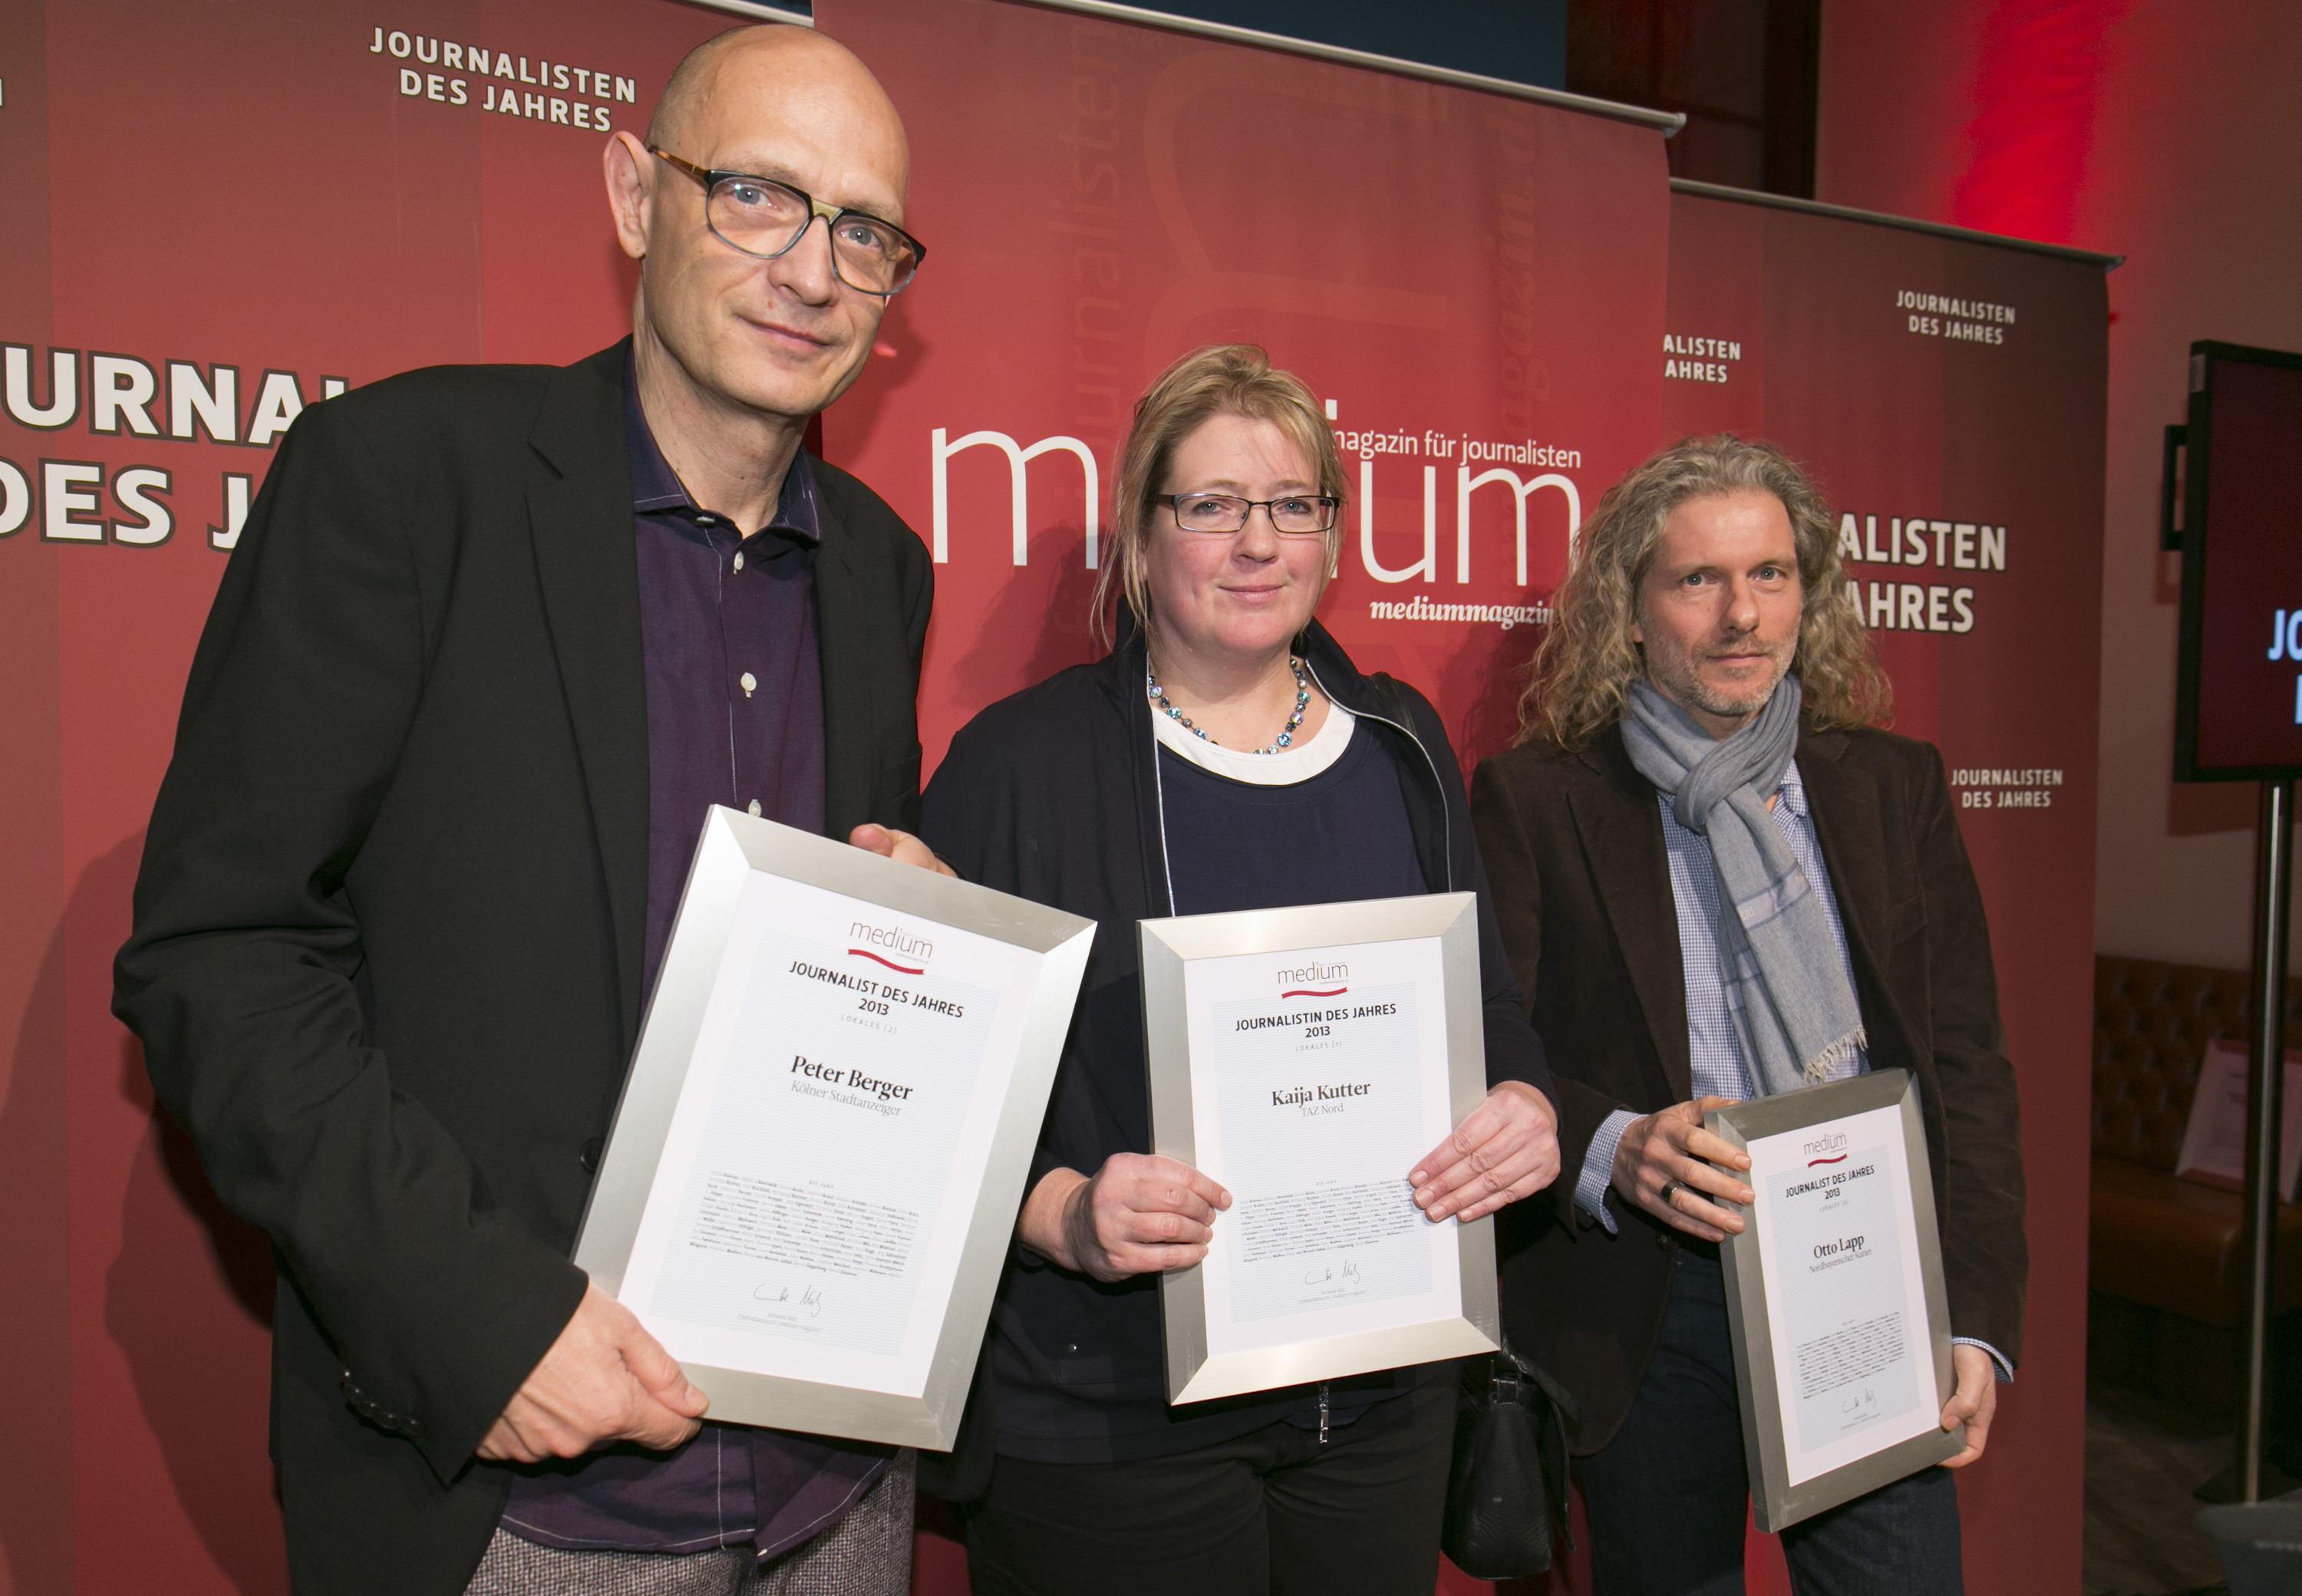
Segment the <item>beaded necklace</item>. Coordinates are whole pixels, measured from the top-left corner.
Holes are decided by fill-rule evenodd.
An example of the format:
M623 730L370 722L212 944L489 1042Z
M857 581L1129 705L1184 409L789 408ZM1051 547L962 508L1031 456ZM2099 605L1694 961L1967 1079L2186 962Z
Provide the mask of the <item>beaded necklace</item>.
M1306 717L1309 694L1303 661L1290 654L1289 661L1298 689L1293 713L1271 746L1249 752L1264 755L1274 754L1291 746L1292 738ZM1147 693L1153 705L1197 737L1215 746L1222 746L1172 705L1147 663Z

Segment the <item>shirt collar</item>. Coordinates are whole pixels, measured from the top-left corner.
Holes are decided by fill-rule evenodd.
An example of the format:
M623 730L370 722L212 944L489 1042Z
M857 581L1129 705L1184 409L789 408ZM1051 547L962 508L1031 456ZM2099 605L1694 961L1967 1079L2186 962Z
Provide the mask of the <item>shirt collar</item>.
M624 383L625 416L635 514L668 512L687 526L733 525L731 519L697 508L658 445L647 423L639 400L634 367L627 358ZM819 544L822 538L820 505L810 454L803 447L795 453L782 486L777 508L764 530L777 532L808 544Z
M1808 802L1794 757L1786 766L1779 788L1783 802L1789 809L1792 814L1802 819L1807 818L1809 813Z

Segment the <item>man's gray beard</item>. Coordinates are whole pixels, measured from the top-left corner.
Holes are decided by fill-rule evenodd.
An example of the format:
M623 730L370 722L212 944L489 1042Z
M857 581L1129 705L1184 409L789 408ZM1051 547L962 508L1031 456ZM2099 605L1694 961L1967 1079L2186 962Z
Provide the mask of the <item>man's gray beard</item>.
M1764 707L1789 669L1790 659L1775 660L1775 668L1763 692L1755 692L1746 702L1735 701L1704 685L1697 675L1691 670L1684 681L1669 685L1681 691L1691 706L1703 712L1723 718L1748 718Z

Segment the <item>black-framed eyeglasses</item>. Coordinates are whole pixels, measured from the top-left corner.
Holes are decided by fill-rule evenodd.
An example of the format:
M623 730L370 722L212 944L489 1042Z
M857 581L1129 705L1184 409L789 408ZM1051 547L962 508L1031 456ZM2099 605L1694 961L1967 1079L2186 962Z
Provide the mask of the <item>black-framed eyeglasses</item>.
M1186 531L1229 535L1243 530L1255 508L1264 508L1275 532L1287 536L1321 535L1333 526L1341 502L1333 497L1298 495L1261 501L1224 494L1187 493L1162 496L1161 501L1171 505L1180 527Z
M845 286L879 297L890 297L909 284L924 257L925 247L898 226L861 211L830 206L785 182L742 172L706 169L653 147L651 152L706 189L706 222L713 234L736 250L763 259L777 258L794 247L818 215L827 220L836 274Z

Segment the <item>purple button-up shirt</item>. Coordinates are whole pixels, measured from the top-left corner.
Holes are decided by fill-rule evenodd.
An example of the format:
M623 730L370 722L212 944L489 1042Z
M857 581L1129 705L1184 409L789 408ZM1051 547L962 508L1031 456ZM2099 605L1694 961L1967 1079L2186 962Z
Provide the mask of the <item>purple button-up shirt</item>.
M795 455L769 526L746 537L727 517L695 506L649 432L627 365L626 399L647 710L650 812L643 990L652 991L708 807L718 802L819 834L824 825L825 743L812 568L824 530L809 455ZM682 1553L752 1542L763 1560L799 1544L836 1523L885 1471L888 1449L707 1422L697 1438L668 1455L621 1447L516 1474L501 1524L522 1539L563 1549Z
M708 808L719 803L820 835L825 820L825 740L813 573L822 526L811 463L804 449L794 455L769 526L746 537L726 517L697 508L657 446L633 392L626 390L648 726L650 808L644 989L652 990Z

